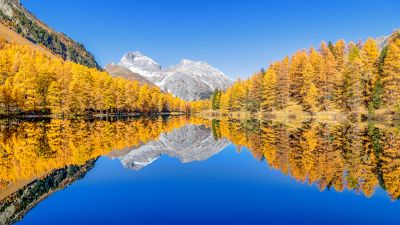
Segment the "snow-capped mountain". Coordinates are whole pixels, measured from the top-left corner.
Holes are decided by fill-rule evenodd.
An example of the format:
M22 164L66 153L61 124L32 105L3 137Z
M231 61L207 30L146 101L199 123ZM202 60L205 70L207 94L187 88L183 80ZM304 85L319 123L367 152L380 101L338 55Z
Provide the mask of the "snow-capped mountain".
M223 90L227 89L233 82L224 73L204 62L197 61L193 61L186 59L181 60L181 62L177 64L163 69L159 64L152 59L137 51L125 54L121 59L118 65L126 68L133 72L141 75L162 89L176 96L186 100L195 100L208 98L216 88Z
M151 141L137 148L133 148L126 154L118 157L118 158L124 166L129 169L139 170L155 161L162 155L167 155L170 157L178 157L183 163L187 163L197 161L202 161L207 159L223 150L223 149L231 143L226 139L215 140L211 130L203 125L196 125L190 124L167 133L161 134L158 140Z

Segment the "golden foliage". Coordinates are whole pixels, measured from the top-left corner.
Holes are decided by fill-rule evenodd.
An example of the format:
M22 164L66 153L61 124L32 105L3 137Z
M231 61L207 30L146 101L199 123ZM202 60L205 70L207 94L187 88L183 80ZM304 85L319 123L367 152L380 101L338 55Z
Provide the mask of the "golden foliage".
M400 110L400 76L400 37L399 33L394 33L388 42L388 46L383 51L379 50L376 40L370 38L364 43L355 44L351 42L347 45L344 40L339 40L335 44L322 42L318 50L311 48L308 52L304 50L297 51L290 57L285 57L282 61L276 62L269 66L267 72L263 70L246 80L238 80L221 95L221 105L220 110L224 115L234 111L246 111L250 112L269 111L279 111L294 103L303 107L303 110L314 113L326 111L335 112L339 111L350 112L357 112L388 107L393 111Z
M8 43L3 40L0 46L0 113L6 114L15 113L31 113L40 114L49 113L61 115L78 115L98 113L140 113L189 112L192 105L185 101L166 93L162 93L158 88L145 85L140 86L138 82L119 78L114 78L105 72L73 63L50 57L43 53L26 46ZM196 110L200 110L208 106L206 102L192 104Z
M188 123L201 124L208 123L201 119L182 117L170 117L167 119L157 118L153 119L147 118L140 118L114 121L102 120L89 121L79 120L69 120L53 119L47 122L21 122L17 124L9 124L5 121L1 122L0 127L0 190L11 183L37 178L45 175L53 170L62 168L72 165L82 165L90 160L114 151L137 147L147 142L158 138L161 133L170 131Z

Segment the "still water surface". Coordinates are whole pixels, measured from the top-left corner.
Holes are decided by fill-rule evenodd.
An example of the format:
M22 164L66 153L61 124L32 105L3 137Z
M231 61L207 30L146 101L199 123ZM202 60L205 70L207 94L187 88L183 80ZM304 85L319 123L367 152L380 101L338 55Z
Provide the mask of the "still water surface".
M151 119L136 118L121 120L72 121L64 120L9 122L1 122L0 143L0 224L116 224L305 224L399 224L400 192L400 134L396 127L367 123L342 122L337 124L305 123L295 127L273 122L218 120L178 117Z

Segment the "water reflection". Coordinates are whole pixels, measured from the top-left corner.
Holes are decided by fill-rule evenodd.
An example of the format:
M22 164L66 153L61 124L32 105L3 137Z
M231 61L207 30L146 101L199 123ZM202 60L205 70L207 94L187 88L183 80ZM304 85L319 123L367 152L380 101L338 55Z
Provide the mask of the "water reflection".
M118 157L124 166L125 167L130 169L139 170L153 162L162 155L167 155L171 157L175 157L180 159L182 163L187 163L195 161L203 161L218 153L228 146L230 143L227 139L223 138L216 140L209 128L204 125L199 125L189 124L179 128L178 128L170 132L161 134L157 140L151 141L140 147L132 149L129 153Z
M10 224L17 221L39 202L53 192L67 186L85 175L87 171L93 168L96 158L102 155L139 147L151 140L156 140L161 133L170 131L189 123L202 123L199 119L179 117L160 118L139 118L120 120L98 120L94 121L76 120L59 120L55 119L44 121L22 121L16 122L4 121L0 122L0 224Z
M87 172L93 168L98 157L104 155L111 158L120 160L123 166L129 169L138 170L142 169L163 155L178 158L184 163L206 160L224 149L230 144L234 144L239 152L245 147L257 160L264 161L272 168L278 170L302 183L317 185L320 190L331 189L341 192L347 189L358 192L370 197L379 186L385 190L391 199L398 199L400 195L399 189L400 175L400 141L398 128L369 122L357 123L346 121L334 124L314 123L305 123L298 127L289 127L280 123L254 120L240 121L226 119L218 120L210 120L182 117L158 118L133 118L121 120L63 120L0 122L0 224L10 224L19 220L38 203L53 193L84 177Z
M392 199L398 199L400 195L400 166L400 136L398 128L378 125L372 122L358 123L346 121L335 124L313 123L307 123L299 128L290 128L280 123L262 122L255 120L244 122L224 120L213 122L213 131L217 137L230 139L236 146L246 146L256 159L263 160L271 167L280 171L285 174L293 177L300 182L317 185L321 191L333 188L341 193L344 189L360 192L369 197L373 195L377 186L383 187Z

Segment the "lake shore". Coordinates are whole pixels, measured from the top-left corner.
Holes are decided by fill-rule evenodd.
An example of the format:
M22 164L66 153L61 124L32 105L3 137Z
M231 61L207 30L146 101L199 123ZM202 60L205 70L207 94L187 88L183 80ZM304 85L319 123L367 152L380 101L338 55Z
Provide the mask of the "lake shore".
M291 124L293 125L311 121L330 124L348 120L356 122L373 121L380 123L400 123L400 115L392 111L383 109L381 110L377 110L371 113L365 110L358 110L357 112L345 113L338 110L325 111L312 113L304 111L299 107L294 107L289 107L282 110L270 112L257 112L253 113L244 111L237 111L224 113L218 110L208 110L195 113L199 116L210 119L226 118L240 120L258 119L259 120L268 120L285 124Z
M144 116L148 117L167 116L178 116L187 115L187 113L181 112L172 112L168 113L153 113L149 114L137 113L98 113L82 115L72 115L68 114L68 115L46 114L20 114L0 115L0 119L6 120L7 119L34 119L32 120L39 119L53 119L57 118L68 119L90 119L113 118L136 117L140 117Z

